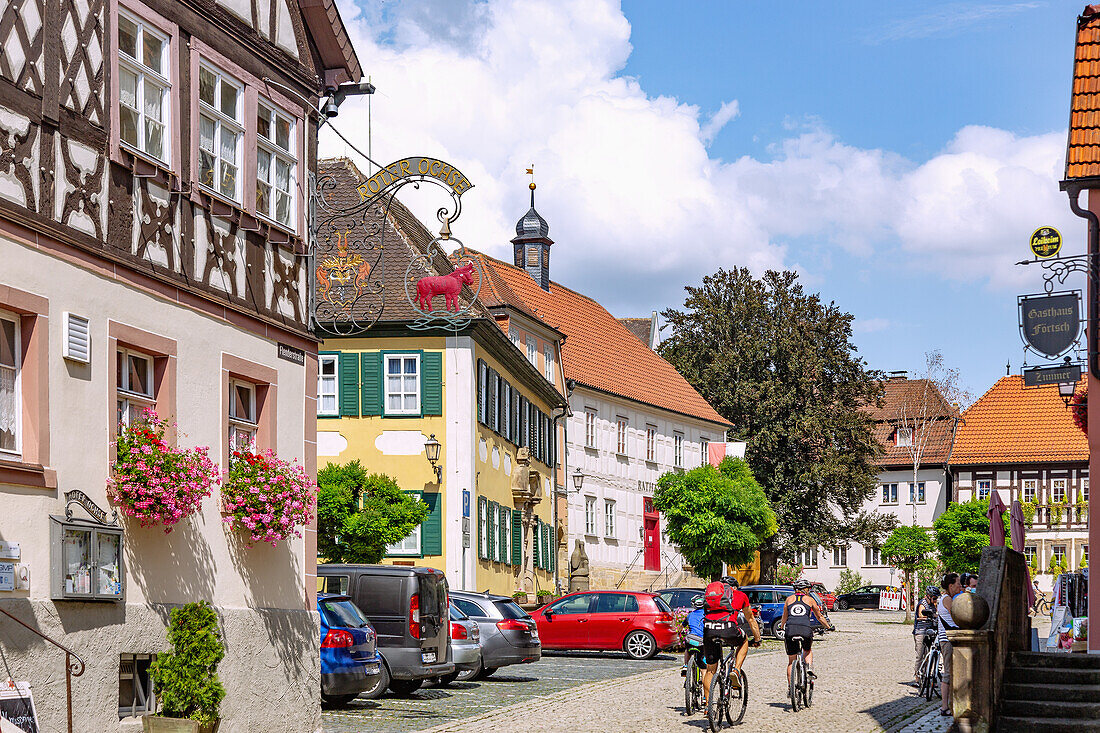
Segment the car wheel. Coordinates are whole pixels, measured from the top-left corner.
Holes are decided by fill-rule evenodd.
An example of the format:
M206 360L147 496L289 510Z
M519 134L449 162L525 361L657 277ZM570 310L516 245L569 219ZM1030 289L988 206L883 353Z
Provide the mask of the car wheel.
M352 701L358 697L358 694L330 695L326 695L322 694L321 698L324 705L330 708L342 708L346 706Z
M392 680L389 685L389 689L397 696L402 697L407 696L419 689L423 685L423 680L420 679L416 680Z
M472 669L465 669L457 672L457 676L456 679L460 681L472 680L478 677L482 670L480 658L477 663L477 666Z
M476 677L478 679L483 679L489 677L496 672L498 668L492 667L482 668L480 672ZM474 677L470 678L474 680Z
M770 627L770 633L775 640L783 640L785 635L784 632L784 624L779 620L775 620Z
M841 611L848 610L849 606L848 602L845 600L838 600L836 603L836 608Z
M367 699L376 700L382 697L390 683L391 678L385 663L380 664L380 673L375 679L374 685L370 688L360 694Z
M658 651L654 637L646 631L636 630L626 636L624 643L624 649L630 658L637 660L649 659L656 655Z

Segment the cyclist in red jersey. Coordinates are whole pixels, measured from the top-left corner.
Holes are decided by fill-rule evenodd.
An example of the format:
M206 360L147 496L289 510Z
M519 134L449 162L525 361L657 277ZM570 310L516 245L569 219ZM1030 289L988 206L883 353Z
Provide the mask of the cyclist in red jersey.
M706 667L703 682L704 695L709 699L711 680L721 659L723 644L736 647L735 668L729 679L732 685L739 686L740 682L737 674L747 655L749 645L759 646L761 642L761 632L752 611L747 595L739 590L739 582L733 577L724 577L706 587L705 598L703 646ZM750 643L737 621L739 614L747 622L754 635L754 640Z

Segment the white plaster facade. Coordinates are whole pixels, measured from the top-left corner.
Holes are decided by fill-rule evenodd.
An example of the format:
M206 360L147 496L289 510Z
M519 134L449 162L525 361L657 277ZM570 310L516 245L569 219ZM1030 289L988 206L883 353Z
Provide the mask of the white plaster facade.
M677 547L668 541L663 518L659 518L660 542L659 568L644 573L643 500L652 497L658 477L677 468L688 470L704 464L703 443L726 441L723 426L691 418L577 385L569 396L571 415L567 420L567 475L562 481L568 492L568 540L564 547L566 558L573 550L576 538L583 541L589 558L593 588L612 587L630 570L630 576L622 587L636 587L641 582L656 589L692 580L691 571L683 572L684 560ZM625 453L619 452L619 419L627 420ZM595 532L586 522L586 506L589 500L595 501ZM606 520L607 502L614 502L614 528L609 535ZM588 445L586 429L590 413L595 417L594 444ZM654 429L654 456L649 460L647 431ZM573 482L577 468L584 474L579 492ZM682 460L677 464L677 435L682 441ZM568 584L568 567L563 565L562 582Z
M942 466L919 468L916 484L924 483L924 501L919 501L919 492L915 492L917 501L912 500L911 488L915 482L911 468L880 472L873 497L864 502L863 509L867 511L895 515L901 525L914 525L914 507L916 511L916 525L931 529L933 522L946 508L950 496L946 474ZM837 552L833 546L818 547L815 563L813 551L804 552L801 559L804 569L804 577L815 582L822 582L830 591L835 588L845 567L860 574L867 584L887 584L900 585L904 579L901 572L889 565L873 547L869 548L857 542L851 542L846 547L846 552Z

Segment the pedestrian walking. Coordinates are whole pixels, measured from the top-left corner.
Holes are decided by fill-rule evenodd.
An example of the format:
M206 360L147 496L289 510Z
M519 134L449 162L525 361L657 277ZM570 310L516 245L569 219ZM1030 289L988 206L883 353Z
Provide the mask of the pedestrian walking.
M947 629L958 629L951 614L951 604L954 598L963 591L958 573L947 573L942 580L941 587L944 593L938 601L937 612L938 627L937 642L939 644L944 671L941 683L941 715L946 716L952 714L951 703L951 689L953 669L952 660L952 646L946 635Z

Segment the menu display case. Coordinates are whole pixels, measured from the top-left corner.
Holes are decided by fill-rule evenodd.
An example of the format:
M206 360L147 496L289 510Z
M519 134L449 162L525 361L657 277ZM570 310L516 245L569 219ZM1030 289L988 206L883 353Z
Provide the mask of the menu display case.
M107 526L92 521L51 516L51 597L56 600L124 601L123 547L122 528Z

